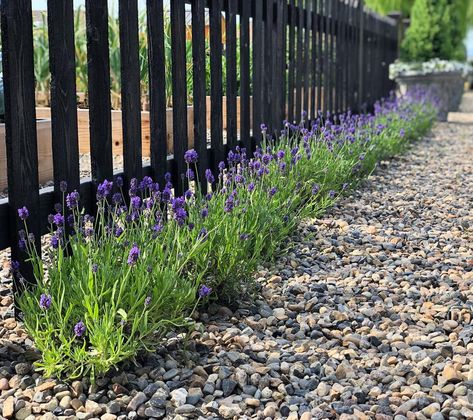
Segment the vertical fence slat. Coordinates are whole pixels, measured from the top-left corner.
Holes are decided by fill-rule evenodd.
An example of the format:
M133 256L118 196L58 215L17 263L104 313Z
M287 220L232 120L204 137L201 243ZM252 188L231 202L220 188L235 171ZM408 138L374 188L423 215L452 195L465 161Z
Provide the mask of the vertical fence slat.
M318 59L317 70L317 107L318 111L322 111L323 91L323 51L322 47L323 43L323 30L324 26L323 19L323 0L317 0L317 19L318 23L317 40L317 55Z
M28 229L35 237L34 245L41 256L39 217L40 213L38 171L38 160L35 107L32 17L31 0L2 0L1 5L1 20L4 82L6 143L10 221L2 222L1 226L8 226L10 231L12 259L21 262L21 272L28 283L35 283L31 264L25 263L26 255L20 248L18 243L19 239L18 230L24 229L23 222L18 219L17 208L25 206L29 209ZM14 293L18 293L21 289L20 277L15 274L14 283Z
M304 20L303 11L303 0L298 0L297 7L297 36L296 47L297 51L296 56L296 81L295 104L295 118L296 122L299 122L301 118L302 106L302 90L303 70L302 66L303 52L303 18Z
M281 129L283 120L287 118L286 106L285 102L287 86L287 0L279 0L277 3L278 6L277 11L278 44L277 49L278 54L277 59L278 79L275 88L278 94L277 99L276 127Z
M208 167L207 138L206 115L206 68L205 45L205 0L193 0L192 5L192 44L193 66L193 96L194 118L194 146L199 156L199 175L201 185L206 192L207 182L205 176L205 171Z
M263 91L263 79L262 81L263 70L263 1L254 1L253 28L253 90L252 88L253 96L253 136L257 144L259 144L261 140L261 132L260 127L262 123Z
M273 23L273 0L266 0L265 4L264 15L264 60L263 83L263 122L267 124L269 133L273 134L271 107L273 94L272 83L272 79L273 71L267 71L268 68L274 69L273 64L273 53L274 53L272 41Z
M304 18L304 31L303 64L303 107L302 112L307 113L310 111L308 102L309 100L310 72L309 60L310 46L310 33L311 19L310 2L306 0L304 10L303 8Z
M185 4L185 0L173 0L171 3L171 43L172 47L171 51L172 61L172 89L173 111L173 139L174 159L176 164L177 176L177 181L174 186L177 194L183 193L183 186L182 177L185 172L184 154L188 146L187 121L187 78L186 65Z
M316 96L317 74L316 60L317 56L317 31L318 27L317 22L317 0L312 0L312 8L311 15L312 13L311 42L311 62L310 67L312 76L311 80L310 91L310 120L312 121L316 119L316 114L317 110L316 105Z
M242 4L240 34L240 139L247 150L250 154L252 147L250 133L250 66L250 50L249 27L249 20L251 9L251 3L248 1L243 1Z
M110 73L108 31L108 13L107 0L86 0L87 55L88 59L88 92L89 112L91 165L92 179L95 185L105 179L111 179L113 175L112 146L111 108L110 87Z
M54 181L56 199L59 203L61 196L60 181L66 181L70 190L78 190L80 182L78 136L76 96L76 85L74 37L74 21L73 0L48 0L48 25L49 47L49 59L51 76L50 91L51 98L52 142Z
M125 181L129 182L131 178L141 178L142 166L141 125L141 104L140 81L139 46L138 41L138 7L137 0L120 0L119 5L119 25L120 39L121 73L121 93L122 115L123 137L123 157Z
M358 87L357 91L358 103L358 112L362 112L361 111L363 105L364 97L364 47L365 36L364 29L364 11L363 0L358 0L358 16L359 21L358 25L358 40L359 44L358 51Z
M222 0L210 0L210 66L211 88L211 143L213 154L213 165L215 169L217 165L224 157L223 132L222 107L222 97L223 93L222 82L222 12Z
M272 62L272 96L273 94L272 101L271 114L273 131L277 132L280 127L283 118L281 110L281 97L284 89L283 66L283 34L284 30L283 25L284 12L283 5L283 0L276 0L273 4L272 46L273 53Z
M237 0L226 0L227 3L226 12L226 83L227 117L227 144L230 148L234 148L237 144L237 69L236 46L236 18L238 10L237 9Z
M289 27L288 54L288 90L287 101L288 115L288 119L292 124L294 121L294 114L295 98L294 94L295 84L296 57L295 52L295 42L296 18L296 7L295 0L290 0L289 7L289 15L290 23Z
M167 151L166 103L165 57L164 40L164 25L163 4L161 1L147 0L148 55L149 90L150 122L150 146L151 168L153 177L162 185L164 181L164 175L166 171Z

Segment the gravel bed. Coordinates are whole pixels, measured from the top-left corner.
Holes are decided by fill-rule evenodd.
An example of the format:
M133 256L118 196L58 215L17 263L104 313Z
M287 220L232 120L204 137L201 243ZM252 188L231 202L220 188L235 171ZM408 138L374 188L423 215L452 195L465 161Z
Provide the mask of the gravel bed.
M257 275L262 288L260 299L237 310L216 306L201 314L196 330L185 344L176 336L155 353L143 357L91 385L87 380L65 384L55 380L45 380L33 370L31 362L37 356L24 330L11 317L11 297L7 279L0 288L0 403L4 417L20 419L172 419L316 419L329 418L352 419L473 419L473 210L472 206L473 178L473 126L441 123L436 125L432 136L419 142L405 155L388 163L382 163L375 174L353 195L342 200L321 219L304 221L294 236L291 249L267 267L261 267Z

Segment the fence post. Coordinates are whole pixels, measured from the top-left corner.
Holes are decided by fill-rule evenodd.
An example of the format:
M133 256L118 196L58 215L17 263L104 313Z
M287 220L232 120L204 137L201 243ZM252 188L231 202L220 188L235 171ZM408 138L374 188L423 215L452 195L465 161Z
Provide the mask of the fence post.
M364 90L364 36L364 0L359 0L358 4L359 10L359 29L360 33L359 38L359 42L358 69L358 112L361 112L363 104Z
M34 74L32 19L31 0L2 0L1 5L1 19L3 62L3 73L5 85L5 117L9 204L9 222L2 223L3 226L9 225L10 233L12 260L21 262L21 273L26 281L26 285L35 284L32 265L24 262L27 257L19 243L20 238L18 231L24 228L23 223L18 216L17 209L24 206L29 209L29 217L27 221L29 235L34 235L33 245L41 256L40 235L40 218L37 141L36 126ZM22 287L21 278L17 272L14 275L14 291L15 297Z

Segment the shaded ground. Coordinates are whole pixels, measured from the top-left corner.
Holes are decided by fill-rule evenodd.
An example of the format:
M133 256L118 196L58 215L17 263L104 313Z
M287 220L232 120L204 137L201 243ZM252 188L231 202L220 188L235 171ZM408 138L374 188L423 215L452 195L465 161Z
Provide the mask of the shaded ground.
M73 383L72 388L56 382L48 383L31 370L24 344L30 344L24 333L9 316L8 306L11 302L8 286L1 286L0 333L0 402L5 417L21 419L100 418L104 420L144 418L259 418L282 418L307 420L312 418L375 419L473 418L473 198L473 125L438 123L432 136L419 142L406 155L381 166L359 191L341 201L320 220L305 221L293 238L294 244L288 253L257 274L262 286L262 299L233 313L227 308L215 308L215 314L202 314L203 332L195 333L187 347L173 342L136 366L128 366L124 372L104 379L93 387L86 381Z

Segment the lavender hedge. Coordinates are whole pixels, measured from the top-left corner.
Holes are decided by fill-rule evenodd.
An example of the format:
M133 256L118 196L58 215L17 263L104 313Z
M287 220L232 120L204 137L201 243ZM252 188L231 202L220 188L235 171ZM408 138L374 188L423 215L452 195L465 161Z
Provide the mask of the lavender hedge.
M241 147L231 151L226 162L220 162L218 173L205 172L209 193L202 194L196 173L197 153L193 150L186 152L185 194L175 198L169 175L165 186L160 186L148 177L132 181L128 191L123 191L123 180L106 181L99 186L97 194L97 215L87 215L81 210L79 194L63 185L64 201L56 206L57 213L50 215L51 239L46 264L37 256L25 225L20 241L34 263L37 287L24 292L19 301L26 328L44 357L36 364L45 374L71 378L103 374L123 360L133 358L142 349L150 350L169 332L192 324L192 315L197 305L204 300L213 299L237 305L242 296L250 297L256 292L252 274L261 261L273 258L303 217L318 215L375 168L376 162L396 154L429 129L435 117L435 107L428 95L419 95L388 99L377 104L373 114L355 115L348 113L332 119L319 117L308 130L304 122L298 125L287 123L278 140L270 139L263 125L264 141L251 158ZM27 219L29 210L22 208L18 210L19 218ZM64 235L67 229L72 230L72 235Z

